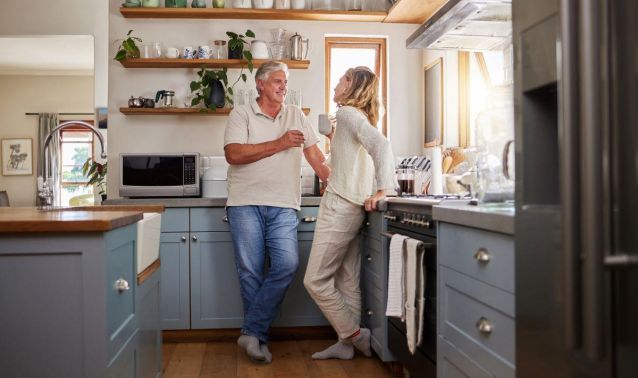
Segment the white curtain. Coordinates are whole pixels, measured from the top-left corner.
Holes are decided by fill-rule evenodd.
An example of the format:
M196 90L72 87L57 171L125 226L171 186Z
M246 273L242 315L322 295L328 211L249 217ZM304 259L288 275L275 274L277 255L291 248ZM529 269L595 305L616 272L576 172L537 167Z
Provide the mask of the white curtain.
M53 205L60 205L60 168L59 164L60 158L60 140L59 133L55 133L48 146L48 157L49 167L48 171L49 175L52 180L50 183L56 196L53 200ZM38 141L38 149L39 157L37 163L37 177L44 176L44 167L45 161L44 150L44 142L47 136L59 123L59 115L56 113L41 113L39 116ZM40 204L39 198L36 198L36 204ZM50 179L46 178L47 182Z

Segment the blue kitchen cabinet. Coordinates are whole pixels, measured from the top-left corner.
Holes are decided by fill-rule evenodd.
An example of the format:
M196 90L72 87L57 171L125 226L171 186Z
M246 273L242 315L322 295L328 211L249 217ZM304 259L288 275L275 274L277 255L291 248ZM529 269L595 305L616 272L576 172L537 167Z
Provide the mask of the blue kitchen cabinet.
M361 286L362 296L362 310L361 321L364 326L371 330L371 347L383 362L397 360L388 347L388 323L385 311L387 300L387 283L389 258L388 253L388 239L380 234L387 229L383 212L370 212L365 225L362 230L361 238L362 272Z
M234 253L230 232L192 232L190 242L191 264L191 324L193 329L224 328L240 328L243 321L243 306L240 293L239 282L235 266Z
M313 300L309 295L303 284L305 274L312 245L314 232L298 232L299 254L299 267L293 281L288 290L280 308L280 314L272 326L283 326L287 327L306 326L320 326L329 324ZM306 223L303 228L309 228Z
M0 311L0 371L4 377L139 377L140 348L139 341L140 329L157 335L157 329L151 330L154 319L147 319L152 313L141 311L138 305L139 288L136 284L136 225L132 224L106 232L84 232L9 234L0 234L0 297L3 303L11 304Z
M162 366L162 338L160 316L160 301L161 271L157 270L142 282L138 284L136 295L136 312L138 315L137 349L135 355L137 370L137 377L141 378L160 377Z
M160 239L161 280L160 289L160 318L161 328L165 330L190 329L190 305L189 300L190 292L189 283L190 271L189 242L189 208L172 208L165 211L162 221L162 231Z
M437 259L438 263L438 322L437 331L438 335L437 376L442 377L471 376L476 377L516 377L515 344L515 316L514 241L512 235L484 230L445 222L439 222Z

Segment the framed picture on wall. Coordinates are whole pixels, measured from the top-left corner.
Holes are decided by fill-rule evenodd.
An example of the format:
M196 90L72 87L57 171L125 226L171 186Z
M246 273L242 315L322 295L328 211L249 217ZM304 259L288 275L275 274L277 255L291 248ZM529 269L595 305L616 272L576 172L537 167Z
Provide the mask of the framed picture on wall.
M96 112L97 124L99 129L107 129L107 120L108 108L104 107L98 107L100 108L96 108Z
M444 93L443 78L443 60L440 58L427 65L424 69L424 109L425 113L424 132L424 147L433 147L443 144L443 124L444 120L443 105L444 104L443 97Z
M11 175L33 175L33 157L32 138L16 138L14 139L1 139L1 153L2 175L8 176Z

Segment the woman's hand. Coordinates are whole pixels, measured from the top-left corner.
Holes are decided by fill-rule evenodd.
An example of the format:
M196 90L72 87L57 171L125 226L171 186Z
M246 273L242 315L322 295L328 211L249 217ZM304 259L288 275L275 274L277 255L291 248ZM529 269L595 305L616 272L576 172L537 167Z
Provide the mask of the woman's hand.
M375 194L369 197L365 200L364 205L366 211L372 211L377 209L377 203L382 200L385 199L385 190L378 190Z

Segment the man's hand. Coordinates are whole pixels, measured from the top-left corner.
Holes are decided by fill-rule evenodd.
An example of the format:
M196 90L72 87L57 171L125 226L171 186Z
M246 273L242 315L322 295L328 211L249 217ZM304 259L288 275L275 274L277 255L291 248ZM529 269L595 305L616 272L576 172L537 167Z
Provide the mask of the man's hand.
M364 206L366 211L372 211L377 209L377 203L381 200L385 199L385 190L378 190L375 194L367 198L364 202Z
M305 138L303 133L298 130L289 130L281 136L278 140L283 150L294 147L299 147L305 142Z

